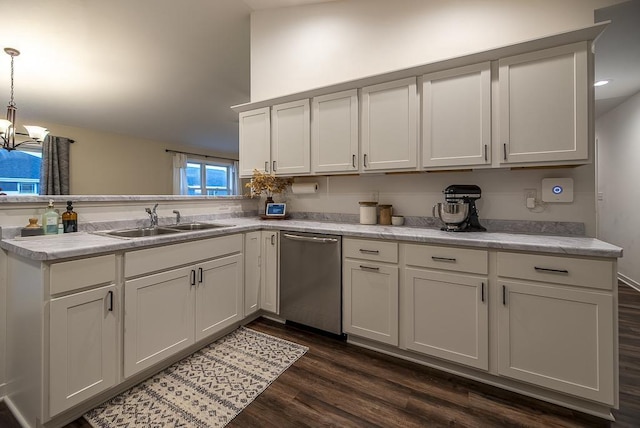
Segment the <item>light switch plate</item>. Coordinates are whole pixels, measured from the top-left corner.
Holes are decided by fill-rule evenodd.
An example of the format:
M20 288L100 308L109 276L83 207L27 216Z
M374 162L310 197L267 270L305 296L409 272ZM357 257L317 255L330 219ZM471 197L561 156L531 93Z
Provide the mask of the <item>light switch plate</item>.
M546 178L542 180L542 202L561 203L569 203L573 202L573 178Z

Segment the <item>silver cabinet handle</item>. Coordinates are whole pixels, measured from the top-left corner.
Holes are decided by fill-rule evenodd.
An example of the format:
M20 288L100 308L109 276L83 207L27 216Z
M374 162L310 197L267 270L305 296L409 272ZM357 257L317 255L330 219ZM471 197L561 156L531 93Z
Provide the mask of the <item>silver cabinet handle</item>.
M275 234L272 234L270 238L271 242L271 245L274 246L275 244Z
M433 261L447 262L451 262L454 263L457 261L456 258L450 258L433 256L431 257Z
M484 304L485 300L485 284L483 281L481 284L481 300Z
M354 153L352 156L352 164L353 168L356 168L356 156Z
M268 174L269 170L269 162L267 161L265 161L265 165L264 169L266 173L267 172Z
M505 142L503 145L503 150L504 160L507 160L507 146Z
M506 305L506 287L504 284L502 287L502 295L503 305L507 306Z
M557 273L560 274L569 274L569 271L565 269L556 269L539 267L535 266L534 269L539 272Z
M363 156L363 164L366 169L367 166L367 156L369 155L365 154Z
M333 238L314 237L310 236L303 236L284 233L283 235L284 237L289 239L308 242L321 243L337 243L339 239Z
M275 159L272 163L272 171L275 172L276 172L276 164L277 166Z
M198 282L201 283L203 282L203 269L204 268L200 267L198 269L199 278Z
M484 159L486 163L488 161L487 146L485 143L484 148Z
M376 271L376 272L380 270L380 268L378 267L374 267L362 265L359 265L360 269L372 271Z
M195 269L192 269L190 272L190 285L192 286L196 285L196 273Z

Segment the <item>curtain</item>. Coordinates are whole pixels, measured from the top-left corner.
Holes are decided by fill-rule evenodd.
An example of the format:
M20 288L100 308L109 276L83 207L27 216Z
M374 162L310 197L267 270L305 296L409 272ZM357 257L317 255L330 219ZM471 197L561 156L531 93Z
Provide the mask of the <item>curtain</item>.
M173 195L187 195L188 193L186 170L187 166L187 155L182 153L174 153L173 158Z
M42 159L40 176L41 180L40 195L69 195L69 156L71 140L67 138L48 135L42 143Z

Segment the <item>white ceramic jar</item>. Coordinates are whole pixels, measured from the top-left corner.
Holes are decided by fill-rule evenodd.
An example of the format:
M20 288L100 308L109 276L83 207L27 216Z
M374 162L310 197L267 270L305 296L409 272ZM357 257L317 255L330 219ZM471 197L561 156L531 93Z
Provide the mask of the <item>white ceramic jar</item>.
M360 224L366 224L370 225L377 224L377 202L359 202L360 206Z

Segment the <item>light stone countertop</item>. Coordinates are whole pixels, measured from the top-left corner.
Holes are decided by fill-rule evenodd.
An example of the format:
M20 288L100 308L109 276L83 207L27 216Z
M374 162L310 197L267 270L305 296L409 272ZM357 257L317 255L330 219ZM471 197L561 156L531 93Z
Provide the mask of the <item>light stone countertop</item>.
M229 227L139 238L117 238L106 235L102 232L87 233L81 232L71 234L5 239L0 241L0 247L7 251L12 252L29 259L49 261L90 256L101 254L133 250L148 247L188 241L264 229L269 230L283 230L341 235L347 237L393 240L397 241L494 249L517 250L567 255L615 258L622 257L622 248L593 238L482 232L458 233L446 232L435 229L399 226L364 225L349 223L326 222L303 220L263 220L253 217L212 220L213 223L229 225Z

